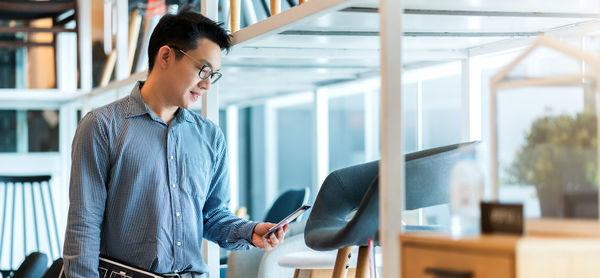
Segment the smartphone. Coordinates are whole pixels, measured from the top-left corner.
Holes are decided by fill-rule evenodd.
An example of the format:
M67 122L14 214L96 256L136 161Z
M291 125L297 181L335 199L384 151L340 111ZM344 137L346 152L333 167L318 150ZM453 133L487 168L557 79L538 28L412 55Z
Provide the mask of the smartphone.
M267 238L273 233L276 232L278 228L282 227L287 224L293 221L311 207L310 205L303 205L295 211L293 212L271 228L270 227L269 231L262 237Z

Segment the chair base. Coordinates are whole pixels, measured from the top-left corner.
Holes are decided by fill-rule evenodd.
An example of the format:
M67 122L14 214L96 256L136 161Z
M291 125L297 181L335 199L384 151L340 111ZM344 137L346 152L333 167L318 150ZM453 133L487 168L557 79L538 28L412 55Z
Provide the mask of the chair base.
M353 246L350 246L338 249L335 264L333 269L296 269L295 271L294 278L344 278L348 277L365 278L369 278L369 252L366 246L359 247L358 258L356 264L356 268L349 268L350 263L351 253Z

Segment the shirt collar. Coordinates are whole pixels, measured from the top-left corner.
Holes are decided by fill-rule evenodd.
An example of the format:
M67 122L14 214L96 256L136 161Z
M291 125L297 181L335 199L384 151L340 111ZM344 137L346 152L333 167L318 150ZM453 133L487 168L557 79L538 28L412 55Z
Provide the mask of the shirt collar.
M191 122L193 123L194 121L192 113L188 110L183 108L179 108L178 111L179 112L175 115L180 119L183 119L189 122Z
M151 115L153 114L147 106L143 101L141 95L141 88L145 82L139 80L135 85L130 95L127 103L126 118L134 117L137 116L142 115L147 113Z
M149 107L145 104L141 96L141 89L145 81L138 81L133 88L128 101L126 114L126 118L134 117L139 115L148 114L153 120L161 122L163 121L151 111ZM194 122L193 116L191 112L183 108L179 108L175 116L175 118L179 121L185 120L189 122Z

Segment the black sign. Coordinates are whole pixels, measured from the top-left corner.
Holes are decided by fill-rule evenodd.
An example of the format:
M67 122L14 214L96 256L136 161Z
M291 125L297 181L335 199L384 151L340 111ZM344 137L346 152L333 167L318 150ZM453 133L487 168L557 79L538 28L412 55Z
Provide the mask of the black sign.
M523 208L523 204L502 204L494 202L481 202L481 230L483 234L500 233L522 235L524 225Z

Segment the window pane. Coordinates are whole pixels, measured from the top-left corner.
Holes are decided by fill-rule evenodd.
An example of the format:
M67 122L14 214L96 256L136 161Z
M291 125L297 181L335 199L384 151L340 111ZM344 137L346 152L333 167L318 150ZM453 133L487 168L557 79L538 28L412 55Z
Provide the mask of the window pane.
M16 144L16 110L0 110L0 152L16 152L17 147Z
M460 72L446 76L424 80L422 86L423 132L423 148L425 149L457 143L461 141L461 81Z
M365 121L364 93L333 98L329 100L329 164L330 172L339 169L365 162Z
M0 49L0 88L16 88L16 77L15 73L16 65L16 49ZM0 38L5 38L8 36L0 36ZM14 39L14 34L12 37L11 39Z
M32 110L27 112L29 152L58 152L58 139L59 115L57 110Z
M238 148L239 155L238 159L239 181L239 206L245 206L250 212L252 198L250 194L251 192L251 134L250 128L251 108L243 108L239 110L238 119L239 128L238 129L238 133L239 143Z
M277 125L277 148L278 170L278 181L279 195L287 190L308 187L310 188L312 184L312 154L313 150L312 135L312 114L313 108L312 104L305 104L301 105L293 106L278 109L276 113Z
M418 87L417 83L408 83L403 85L402 89L403 97L403 121L404 125L403 129L404 143L404 149L405 153L413 152L418 150L418 104L417 95L418 91L417 87Z

